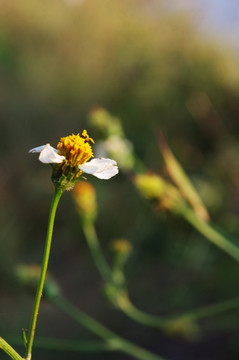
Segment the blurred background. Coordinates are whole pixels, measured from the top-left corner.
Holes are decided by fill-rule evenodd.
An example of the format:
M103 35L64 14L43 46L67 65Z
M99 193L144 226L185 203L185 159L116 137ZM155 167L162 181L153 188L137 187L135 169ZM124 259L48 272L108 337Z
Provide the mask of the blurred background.
M0 0L0 129L1 137L0 210L0 334L21 334L21 329L28 327L34 296L15 283L13 276L15 266L19 263L41 263L49 209L53 192L50 167L40 163L36 156L28 154L28 149L48 143L55 147L60 137L79 132L86 128L97 143L97 133L88 124L89 112L99 105L121 119L126 136L132 143L136 152L148 169L163 173L163 161L159 151L156 134L159 129L165 133L171 148L198 190L208 209L215 224L236 238L239 234L238 214L239 210L239 66L238 22L239 8L237 1L210 0L194 2L179 0L171 2L160 0L21 0ZM111 262L110 242L115 238L124 237L132 243L133 249L126 270L130 297L135 305L148 313L165 316L175 315L198 307L238 296L238 263L212 245L183 220L165 213L156 216L148 203L140 197L129 178L121 171L118 176L106 182L87 178L96 188L99 211L96 227L107 259ZM239 357L238 329L239 331L238 311L226 313L200 322L201 336L193 342L179 337L170 337L156 329L147 328L134 322L112 307L103 294L102 282L86 244L70 193L65 193L57 213L49 270L55 277L66 297L81 309L126 338L170 360L233 360ZM40 310L37 334L43 336L78 339L92 339L92 335L44 300ZM63 353L34 349L34 359L110 359L123 360L131 357L115 353ZM2 352L1 359L8 359Z

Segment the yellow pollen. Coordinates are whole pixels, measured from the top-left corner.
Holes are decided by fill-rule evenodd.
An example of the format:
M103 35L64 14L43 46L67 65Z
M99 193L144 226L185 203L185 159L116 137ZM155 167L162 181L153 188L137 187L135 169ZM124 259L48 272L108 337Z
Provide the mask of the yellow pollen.
M59 154L65 156L67 164L73 167L76 166L83 164L87 161L94 156L92 148L88 141L90 141L94 143L94 139L90 138L86 130L84 130L81 135L79 134L75 135L73 134L66 137L61 138L59 143L58 144L57 149L58 147Z
M82 135L83 139L84 137L86 141L92 141L90 142L95 143L93 139L89 137L89 136L86 130L83 130L81 137Z

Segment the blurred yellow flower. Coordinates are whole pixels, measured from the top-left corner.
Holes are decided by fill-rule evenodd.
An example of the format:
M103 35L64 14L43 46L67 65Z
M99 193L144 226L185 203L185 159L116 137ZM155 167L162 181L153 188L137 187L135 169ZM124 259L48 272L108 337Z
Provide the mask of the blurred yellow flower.
M88 219L92 221L94 220L97 212L97 206L95 190L93 186L87 182L85 181L79 181L75 186L72 193L73 197L74 200L76 204L77 210L81 216L85 219Z

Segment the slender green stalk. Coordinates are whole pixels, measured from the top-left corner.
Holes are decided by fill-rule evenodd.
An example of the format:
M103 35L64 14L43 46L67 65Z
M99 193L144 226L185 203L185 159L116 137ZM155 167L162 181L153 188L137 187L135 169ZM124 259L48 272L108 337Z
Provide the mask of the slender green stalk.
M108 341L85 341L58 339L52 339L40 337L36 337L34 341L34 347L42 348L46 349L62 351L106 351L115 351L119 349L115 347L117 346L117 341L112 340L112 342ZM220 314L223 312L231 311L239 308L239 297L233 299L227 300L223 302L207 306L176 316L172 318L164 318L164 325L165 327L181 320L195 321L211 316L215 316ZM0 347L11 357L15 360L23 360L7 342L0 337ZM16 345L22 345L22 340L17 336L9 335L4 337L6 338ZM154 317L147 314L143 313L149 320L149 324ZM83 314L78 310L78 316ZM103 329L101 328L96 329L100 332ZM127 343L127 347L133 345L128 343ZM102 338L108 340L107 336ZM109 335L113 332L105 334L105 335ZM87 318L84 318L87 322ZM12 356L9 354L15 354ZM152 319L148 318L152 317ZM83 325L85 324L81 322Z
M175 209L175 211L183 217L195 228L209 240L237 261L239 262L239 248L228 240L226 237L221 234L209 224L200 219L195 213L189 206L179 206L181 207Z
M136 308L131 302L126 293L119 301L119 306L121 310L134 320L143 324L147 326L161 328L163 329L173 322L182 319L186 319L192 321L196 321L205 318L218 315L219 314L237 309L239 309L239 297L224 301L214 304L195 309L191 311L171 317L165 317L165 318L148 314Z
M170 320L171 321L177 320L181 318L186 318L189 320L194 321L202 319L207 317L214 316L215 316L224 312L226 312L234 310L239 308L239 297L228 300L207 306L205 306L185 313L175 317Z
M101 275L105 282L109 282L112 281L112 272L106 260L99 242L99 240L93 224L92 222L88 221L82 221L82 228L90 250L95 262L98 269Z
M121 339L121 341L119 345L119 350L120 350L124 353L130 355L134 358L141 360L164 360L164 358L160 357L159 356L152 353L147 350L146 350L141 347L123 339Z
M159 328L164 328L167 324L167 318L163 318L158 316L148 314L140 310L133 305L130 300L126 292L123 295L119 297L118 301L118 305L121 310L128 316L132 319L146 326L154 327Z
M142 311L133 305L129 298L126 290L119 289L118 297L116 297L116 302L119 308L130 318L146 326L154 327L163 329L173 322L185 318L189 320L199 320L203 318L213 316L217 314L239 308L239 298L237 298L200 308L184 314L175 316L172 318L165 318L158 316L152 315ZM83 230L89 247L96 263L98 269L102 277L105 281L108 280L113 279L113 274L105 258L102 250L100 246L99 240L93 224L88 222L87 224L83 223ZM200 224L201 232L206 236L212 236L215 242L220 239L221 243L228 248L236 252L231 252L231 256L233 256L239 251L237 247L232 244L225 238L207 224L200 220L190 208L187 207L179 210L182 216L187 215L187 219L195 220L195 224ZM207 232L204 230L207 229Z
M51 300L54 304L55 305L66 313L71 317L77 322L79 323L95 334L104 339L108 339L116 337L115 336L115 334L104 326L74 306L61 296L59 296L51 298Z
M41 271L38 287L36 293L34 305L30 325L26 351L26 360L31 360L32 349L34 338L36 328L36 324L39 311L40 302L44 285L48 264L50 252L52 236L56 211L58 203L62 194L62 190L56 187L51 207L49 215L48 229L47 230L46 241Z
M109 344L102 340L93 341L87 340L89 341L83 341L63 339L52 338L40 337L36 336L34 340L34 348L40 348L49 350L66 351L78 351L87 352L108 351L112 351L112 347ZM6 338L16 345L22 345L22 341L19 336L13 335L7 335Z
M93 222L82 222L82 227L89 247L98 269L102 277L105 282L114 282L113 274L105 258L104 254L100 245L99 239L95 230ZM118 298L116 295L116 302L120 309L128 316L138 322L148 326L161 328L165 325L165 320L159 317L153 316L155 315L150 315L136 308L130 301L126 292L119 289ZM122 273L123 279L124 277Z
M0 337L0 349L1 349L7 354L14 360L23 360L23 358L8 344L4 339Z
M110 344L112 350L116 350L120 351L140 360L163 360L163 358L156 355L122 338L89 316L79 310L70 303L65 299L59 296L51 298L51 300L55 305L72 318L79 323L85 327L93 333L94 333L103 339Z

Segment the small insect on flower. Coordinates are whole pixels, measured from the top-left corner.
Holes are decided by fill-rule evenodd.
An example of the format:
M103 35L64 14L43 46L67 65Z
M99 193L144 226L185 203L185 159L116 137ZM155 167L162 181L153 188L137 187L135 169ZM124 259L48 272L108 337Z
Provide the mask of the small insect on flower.
M48 144L31 149L29 152L34 153L40 153L39 158L40 161L45 164L52 164L53 170L52 179L54 183L62 185L68 184L70 189L79 177L84 173L93 175L98 178L103 179L109 179L118 173L118 167L116 161L106 158L97 158L90 160L94 156L92 148L89 142L94 143L94 140L90 137L85 129L80 136L80 134L75 135L73 134L69 136L61 138L57 146L57 149Z

